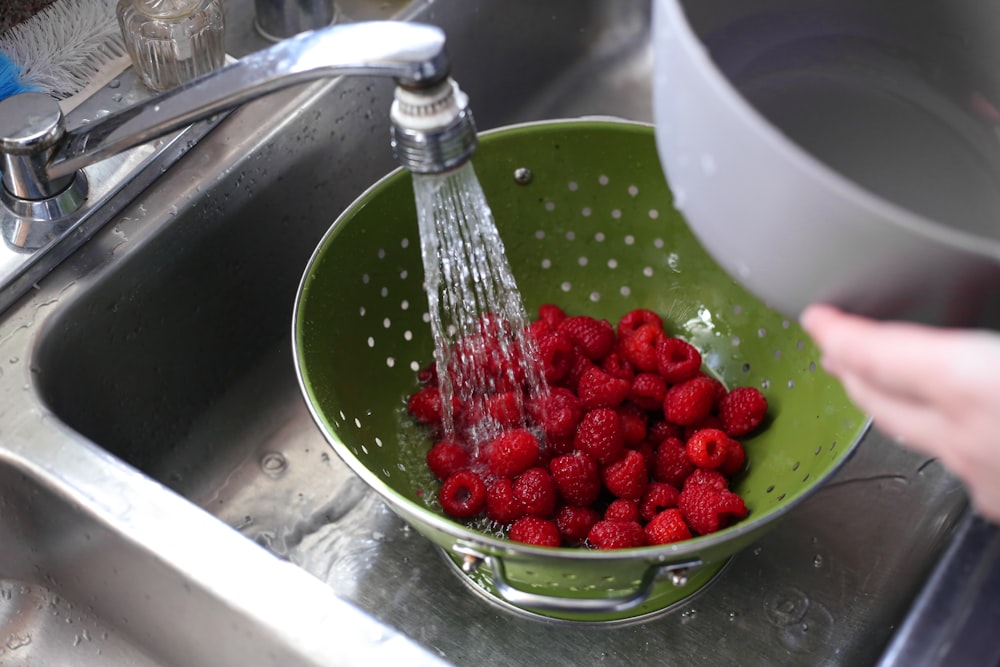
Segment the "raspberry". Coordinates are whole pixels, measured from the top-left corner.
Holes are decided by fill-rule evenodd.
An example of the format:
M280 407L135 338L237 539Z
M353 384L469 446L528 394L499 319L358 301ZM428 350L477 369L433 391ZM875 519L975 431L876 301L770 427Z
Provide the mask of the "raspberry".
M665 396L663 406L664 415L667 420L684 426L693 424L703 419L709 415L715 400L714 386L708 377L698 376L669 388Z
M628 521L603 520L594 524L588 534L587 541L594 547L598 549L613 549L639 547L646 545L646 538L644 530L638 522Z
M553 442L572 438L584 412L576 396L566 388L556 387L529 405L529 413L542 428L547 442L551 446Z
M645 412L635 404L625 403L617 407L617 411L621 420L623 431L623 436L626 447L632 448L645 440L647 435L647 417Z
M616 499L611 502L606 509L603 518L606 520L631 521L640 522L640 512L637 502L633 500L623 499Z
M522 402L522 392L506 391L485 397L484 408L487 416L499 424L501 428L508 429L523 423Z
M726 489L718 490L707 484L686 484L679 497L678 507L687 523L695 533L703 535L715 532L729 525L732 521L744 518L748 512L744 502L740 496Z
M542 304L538 310L539 319L545 321L554 329L555 329L562 320L566 319L567 316L563 309L556 305L552 304Z
M437 370L435 364L432 364L420 370L417 375L419 383L423 386L438 386L438 381Z
M678 425L665 421L656 421L649 425L648 432L648 436L654 443L658 443L669 437L681 438L683 434L683 428Z
M727 455L729 438L723 431L710 428L697 431L687 442L685 448L688 459L697 466L701 468L712 469L718 468L725 460Z
M542 517L550 517L554 513L557 502L557 490L552 477L545 468L535 467L528 469L516 478L513 483L513 497L526 514Z
M592 366L580 377L577 389L577 394L583 407L588 410L601 407L612 408L617 406L623 402L629 393L630 385L629 381L612 377L596 366Z
M679 497L680 491L672 485L659 482L650 482L639 504L640 517L647 522L664 510L676 507Z
M407 410L418 422L429 425L436 425L441 423L442 417L442 401L439 389L435 387L425 387L410 396L407 403Z
M663 327L662 319L656 312L646 309L635 309L622 316L617 325L617 334L620 339L624 339L628 337L638 329L641 325L653 325L662 331Z
M581 347L588 358L596 362L605 358L613 349L616 343L615 332L611 325L605 320L598 320L590 316L579 315L567 317L558 324L557 331L567 336L575 343Z
M634 450L626 450L623 458L606 466L602 472L602 478L605 486L614 496L637 501L642 497L648 483L648 474L644 457L638 452Z
M446 513L458 518L468 518L476 516L484 508L486 497L486 485L477 474L469 470L462 470L448 477L444 482L439 492L439 500Z
M655 452L655 448L653 444L650 440L646 439L636 444L629 446L628 448L639 452L643 457L646 463L647 471L652 471L655 467L656 456Z
M694 377L701 368L702 360L701 355L695 347L683 340L678 338L663 337L660 341L656 350L657 364L657 371L669 384L676 384Z
M722 421L724 430L732 437L739 437L747 435L754 431L762 422L766 415L768 408L767 400L760 391L752 387L737 387L721 399L719 406L719 415Z
M507 525L524 515L524 511L514 497L512 479L505 477L498 477L491 481L487 486L485 505L485 513L488 518L500 524Z
M726 455L718 470L724 475L731 478L737 474L742 470L746 459L745 450L742 444L737 440L729 437L727 445Z
M570 371L575 361L574 346L569 338L557 332L553 332L538 339L536 344L538 357L544 378L550 385L560 382Z
M658 374L642 372L636 375L632 382L628 396L629 400L644 410L651 411L662 409L663 402L667 389L667 382Z
M557 511L554 519L564 542L573 545L582 544L586 539L593 525L597 523L601 518L599 513L590 507L570 505L563 505Z
M534 516L524 516L514 522L508 532L509 539L513 541L540 546L558 547L562 544L559 530L555 522Z
M559 494L566 503L571 505L586 506L591 505L597 498L601 490L601 480L598 464L589 456L580 451L553 458L549 464L549 469Z
M635 376L635 369L631 363L618 351L612 351L608 356L603 359L600 365L601 370L608 374L609 376L631 382Z
M595 366L594 362L589 359L582 349L579 345L574 345L574 350L573 363L560 384L574 391L576 390L580 379L586 371Z
M673 543L692 538L692 534L684 519L681 511L677 509L667 509L654 516L644 527L646 537L649 544L654 545Z
M723 425L720 419L716 415L710 414L708 416L693 424L684 427L682 431L682 437L685 441L700 431L706 429L710 429L723 430Z
M665 335L662 329L650 324L645 324L640 326L632 333L620 341L620 348L624 357L640 372L658 372L658 359L657 348Z
M691 473L683 482L683 489L695 486L705 486L715 491L728 490L728 482L725 477L720 471L701 468L695 468Z
M439 480L443 480L468 466L470 459L469 453L461 444L448 440L443 440L434 444L427 453L426 457L429 468Z
M668 437L659 444L656 451L656 459L652 477L657 481L669 484L679 488L696 468L687 458L684 444L677 438Z
M624 435L620 418L615 410L608 408L598 408L585 413L577 428L574 440L574 446L579 450L589 455L599 463L605 465L620 459L624 452Z
M498 476L513 477L520 474L536 464L539 458L540 446L538 439L530 432L525 429L515 429L503 433L490 442L487 448L487 458L490 471Z

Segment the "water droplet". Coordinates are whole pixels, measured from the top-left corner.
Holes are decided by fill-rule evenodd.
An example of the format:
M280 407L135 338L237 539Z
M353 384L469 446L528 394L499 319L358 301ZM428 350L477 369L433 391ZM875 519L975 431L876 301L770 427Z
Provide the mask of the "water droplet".
M114 79L108 83L108 87L112 89L116 89L120 87L120 80L118 79Z
M820 568L823 566L824 562L823 556L820 554L815 554L813 561L813 566L816 568Z
M282 454L275 452L267 452L260 458L260 465L263 472L273 478L278 478L287 470L288 464L286 459Z

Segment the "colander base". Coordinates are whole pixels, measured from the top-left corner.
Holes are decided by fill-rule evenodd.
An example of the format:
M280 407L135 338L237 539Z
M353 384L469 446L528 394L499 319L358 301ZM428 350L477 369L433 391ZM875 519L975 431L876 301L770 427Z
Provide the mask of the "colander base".
M731 558L702 566L690 573L685 584L675 585L665 580L659 583L647 600L628 610L617 612L556 611L548 609L537 609L516 605L505 599L498 592L488 568L482 567L469 574L462 570L462 557L442 547L437 548L452 572L475 594L497 608L518 616L550 623L599 625L607 627L644 623L659 618L668 613L681 610L719 577L729 565ZM542 594L547 594L546 590L537 590ZM681 613L695 613L690 610Z

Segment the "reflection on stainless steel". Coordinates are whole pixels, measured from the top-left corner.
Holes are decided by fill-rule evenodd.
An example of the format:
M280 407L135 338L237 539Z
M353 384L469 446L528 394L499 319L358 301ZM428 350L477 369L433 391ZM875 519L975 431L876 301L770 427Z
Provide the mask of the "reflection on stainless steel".
M553 624L510 614L470 593L436 548L392 514L330 450L308 415L295 378L289 338L292 302L307 258L338 212L394 166L384 138L393 89L389 81L345 78L282 91L238 109L0 318L0 572L0 663L138 665L585 664L861 665L875 663L947 542L967 503L959 485L941 469L872 432L840 474L757 544L739 554L713 583L680 607L647 623L612 627ZM443 26L455 70L484 129L521 120L599 114L650 120L648 6L646 1L554 0L545 3L441 0L398 6L399 15ZM73 607L72 624L48 621L34 611L37 600L56 600L59 615ZM345 15L368 18L388 4L349 0L339 4ZM263 42L247 23L245 33L255 51ZM227 7L250 17L249 0ZM391 272L392 267L370 266L358 270Z

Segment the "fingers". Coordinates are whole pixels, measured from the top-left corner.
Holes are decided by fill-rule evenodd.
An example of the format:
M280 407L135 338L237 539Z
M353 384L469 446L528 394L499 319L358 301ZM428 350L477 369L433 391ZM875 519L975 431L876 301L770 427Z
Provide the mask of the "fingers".
M947 355L953 333L905 323L878 322L847 314L829 306L810 306L803 314L801 320L803 328L813 337L823 354L822 363L828 371L839 377L851 374L872 388L910 402L927 403L937 399L941 386L931 380L940 374L943 356Z

